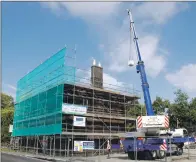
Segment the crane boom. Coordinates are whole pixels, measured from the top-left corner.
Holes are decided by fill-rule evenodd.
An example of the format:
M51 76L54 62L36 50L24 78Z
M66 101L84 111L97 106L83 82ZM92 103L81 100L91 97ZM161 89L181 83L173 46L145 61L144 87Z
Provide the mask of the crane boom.
M142 60L140 52L138 43L138 39L136 35L136 32L134 27L134 23L131 12L129 11L131 10L128 10L128 14L130 19L130 29L133 33L133 40L135 44L136 47L136 51L138 56L138 62L136 66L137 73L140 73L142 85L142 87L144 98L145 103L147 112L147 116L153 116L155 115L153 109L150 95L149 88L149 83L148 85L145 69L144 62Z

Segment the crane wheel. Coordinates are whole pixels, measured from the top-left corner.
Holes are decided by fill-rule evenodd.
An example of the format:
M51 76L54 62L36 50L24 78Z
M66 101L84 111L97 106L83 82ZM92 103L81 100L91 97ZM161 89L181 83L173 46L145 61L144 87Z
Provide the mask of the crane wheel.
M134 160L135 160L135 155L133 151L129 152L128 151L128 155L129 159Z
M163 159L166 155L165 151L161 150L157 150L156 153L157 151L157 158L159 159Z
M154 160L153 155L155 158L156 155L153 151L145 150L143 153L142 160Z
M183 148L179 147L177 147L176 155L179 156L183 154Z
M152 151L151 152L152 160L155 160L157 157L157 152L158 151L154 150Z

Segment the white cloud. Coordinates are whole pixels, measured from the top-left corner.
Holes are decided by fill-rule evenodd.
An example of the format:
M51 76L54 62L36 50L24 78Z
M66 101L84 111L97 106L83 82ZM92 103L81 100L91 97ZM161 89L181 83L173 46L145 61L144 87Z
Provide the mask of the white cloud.
M196 64L190 64L183 66L178 70L175 72L166 74L166 76L165 76L168 81L175 86L179 88L182 88L188 91L189 92L196 92L196 74L195 76L196 70Z
M118 8L118 5L121 3L119 2L86 2L79 3L77 2L65 2L61 4L66 7L66 8L72 15L77 16L81 16L85 18L89 18L91 17L96 19L98 17L96 16L107 17L108 15L115 14L115 12Z
M117 10L118 12L118 7L121 2L46 2L42 3L41 1L41 3L49 8L53 11L59 12L64 9L74 16L77 17L84 18L82 19L89 20L89 18L92 22L94 19L96 23L96 20L102 18L100 19L106 18L112 14L116 14Z
M59 16L61 15L61 11L62 11L60 3L54 2L40 2L41 6L45 8L49 8L53 13Z
M139 18L145 19L145 21L149 21L152 23L163 24L165 23L174 16L178 13L187 9L188 7L187 3L173 2L146 2L139 5L133 10L136 12L137 12L136 17Z
M143 59L145 63L145 66L150 76L154 77L158 75L164 68L166 64L166 60L165 53L161 52L161 49L159 43L159 37L151 35L148 35L144 37L140 40L140 47Z
M130 85L124 83L124 82L118 80L114 77L109 74L105 73L103 73L103 85L104 89L107 89L121 91L128 91L126 90L130 91L132 89L133 85L132 84L128 84ZM90 86L91 81L90 80L91 76L91 72L92 71L88 70L77 69L76 73L76 77L77 83L82 84L88 86Z
M133 11L133 12L137 14L134 14L137 19L144 19L147 21L151 21L151 23L163 24L178 13L185 10L189 7L187 3L175 2L150 2L136 3L132 2L128 4L129 3L115 2L39 2L41 3L43 7L47 7L51 9L52 11L61 14L65 14L62 11L66 10L67 11L74 16L82 18L86 20L96 21L97 20L101 18L102 20L109 17L117 15L121 10L121 8L123 12L127 11L125 9L130 7ZM112 18L115 19L115 17Z
M150 29L150 33L148 27L164 24L165 23L174 16L181 11L183 11L188 8L187 3L171 2L147 2L139 3L103 2L58 2L58 4L50 4L49 8L53 10L62 10L67 11L73 16L81 18L86 21L90 25L97 25L96 30L101 38L101 42L102 46L98 45L98 48L104 51L104 59L106 59L108 68L112 71L117 72L124 72L130 68L127 65L129 54L131 50L132 58L137 59L135 51L132 44L129 51L130 45L129 40L130 36L129 29L129 22L128 17L126 13L127 8L131 7L133 14L134 19L136 23L136 29L138 33L139 40L139 44L143 60L144 60L146 69L148 73L146 73L152 77L155 77L164 70L167 62L165 55L165 50L168 54L167 49L162 48L160 42L161 38L155 30Z
M140 47L140 52L142 56L142 58L145 63L145 67L149 75L153 77L157 76L164 68L166 64L166 59L164 50L162 50L159 46L159 37L155 35L146 35L140 39L139 45ZM112 48L109 54L110 54L110 59L112 63L109 67L110 70L118 72L122 72L127 70L129 69L128 64L128 58L131 57L137 64L137 57L134 45L132 44L130 47L130 42L128 39L118 44L118 46Z
M145 67L148 75L152 77L156 77L160 73L165 70L167 62L166 55L169 54L168 50L163 48L160 43L161 37L157 33L152 30L149 32L146 30L147 26L166 23L170 19L179 12L186 9L187 5L183 3L170 3L162 2L164 3L148 2L144 2L134 6L132 9L135 22L136 31L139 38L139 46L143 61L145 62ZM111 31L116 34L116 39L111 39L113 45L109 47L111 48L105 53L109 53L108 61L111 62L109 69L113 71L119 72L123 72L129 69L128 65L127 67L128 58L131 56L137 64L137 59L135 47L133 43L133 36L131 33L131 40L132 42L130 46L130 31L128 30L129 26L128 18L124 19L123 23L118 31Z

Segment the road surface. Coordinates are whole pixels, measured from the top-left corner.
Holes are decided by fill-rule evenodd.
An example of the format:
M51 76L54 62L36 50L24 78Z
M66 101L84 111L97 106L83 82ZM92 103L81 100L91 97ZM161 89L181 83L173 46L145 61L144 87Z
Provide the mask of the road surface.
M5 153L1 153L1 161L4 162L48 162L46 160L42 160L30 158L23 156L9 154Z
M60 158L54 157L56 158L47 157L48 160L41 160L33 158L29 155L25 155L22 153L18 153L14 155L10 153L10 154L5 153L1 153L1 156L2 162L135 162L135 160L129 160L127 154L111 154L111 158L109 159L107 159L107 155L96 156L92 157L80 157L66 158L64 157ZM196 162L195 160L196 158L196 150L190 150L190 157L189 161L187 158L188 158L187 150L184 150L184 154L180 156L177 156L167 157L167 159L158 159L153 162L172 162L170 161L177 162ZM136 162L151 162L153 161L147 160L139 160ZM36 156L40 158L42 157L40 156ZM41 158L47 158L45 157L47 156L43 157ZM35 158L35 155L34 156Z

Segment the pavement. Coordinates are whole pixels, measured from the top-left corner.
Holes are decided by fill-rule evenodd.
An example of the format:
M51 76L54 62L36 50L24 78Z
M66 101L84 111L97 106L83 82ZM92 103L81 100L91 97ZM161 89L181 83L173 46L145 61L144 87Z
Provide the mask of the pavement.
M4 162L47 162L45 160L41 160L32 158L30 157L31 158L22 155L22 156L14 154L9 154L11 153L7 154L9 153L1 153L1 161Z
M111 158L107 159L107 155L96 156L90 157L54 157L31 154L28 154L24 152L2 152L2 162L126 162L137 161L135 160L129 160L127 154L111 154ZM181 156L176 156L168 157L164 159L158 159L154 161L157 162L172 162L170 161L179 162L195 162L196 156L196 150L194 149L195 150L190 150L190 157L188 160L188 154L187 150L185 150L183 155ZM150 162L152 161L144 160L137 160L140 162Z

